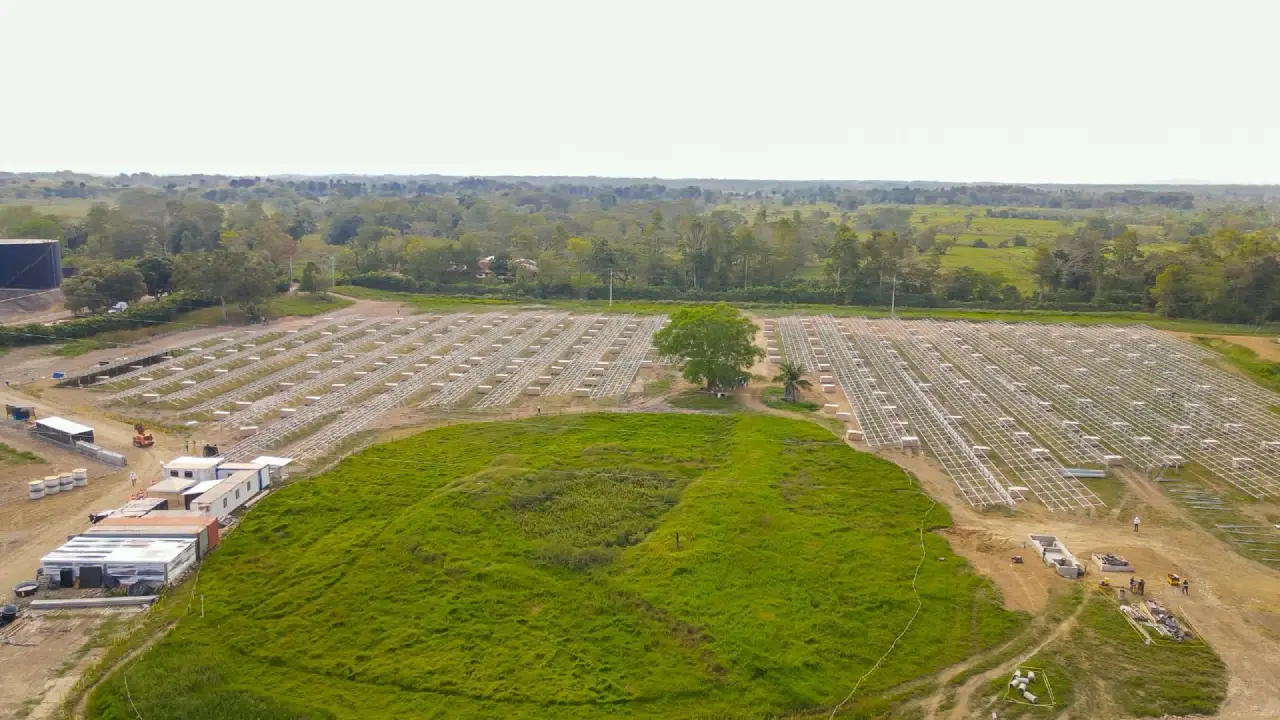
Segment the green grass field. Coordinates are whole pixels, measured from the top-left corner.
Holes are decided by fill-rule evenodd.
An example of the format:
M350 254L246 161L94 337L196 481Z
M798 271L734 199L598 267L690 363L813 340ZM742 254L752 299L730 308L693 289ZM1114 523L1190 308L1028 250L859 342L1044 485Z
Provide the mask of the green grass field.
M969 267L985 273L997 272L1003 274L1007 282L1014 284L1024 296L1032 295L1036 290L1036 282L1031 270L1032 255L1033 251L1031 247L1016 247L998 248L993 245L987 248L977 248L970 245L956 245L940 258L940 268L945 271L954 270L960 267Z
M1161 639L1149 645L1125 619L1113 597L1092 589L1076 629L1022 665L1048 673L1057 706L1051 710L1003 701L1009 677L995 677L985 690L1001 718L1056 716L1066 704L1073 707L1072 717L1098 717L1118 714L1124 717L1152 717L1214 714L1226 696L1227 669L1209 646L1199 639L1182 643Z
M1280 363L1259 358L1258 354L1252 349L1219 338L1197 337L1191 338L1195 343L1219 353L1222 359L1217 361L1237 368L1258 384L1273 391L1280 392Z
M761 399L764 404L773 409L796 412L814 412L820 409L820 405L816 403L802 399L793 402L783 399L784 387L765 387L761 392Z
M1008 640L1027 620L1000 607L997 592L929 530L949 525L948 513L919 492L914 481L890 462L852 450L815 424L752 414L699 415L598 414L444 427L364 451L327 473L286 487L257 506L200 571L198 590L183 586L152 612L158 617L181 612L196 592L203 598L166 637L93 692L87 714L100 719L227 718L705 718L824 717L889 647L915 613L914 575L923 607L908 632L844 710L848 717L881 716L901 699L901 684Z
M38 464L44 464L48 461L40 456L29 451L24 451L16 449L0 441L0 464L15 465Z
M905 319L925 318L983 321L1129 325L1144 324L1163 329L1190 332L1245 335L1265 334L1270 335L1280 334L1280 323L1257 326L1177 319L1171 320L1152 313L1140 312L1069 312L1049 310L1000 310L941 308L897 308L896 315ZM615 311L642 314L670 313L681 307L699 304L686 302L615 301L611 309L605 301L518 301L488 298L417 294L377 290L340 284L335 291L339 294L356 298L400 303L423 312L474 311L504 307L552 307L565 310L587 312ZM837 316L883 317L890 314L887 306L872 307L843 305L762 303L730 303L746 312L762 316L805 315L828 313Z

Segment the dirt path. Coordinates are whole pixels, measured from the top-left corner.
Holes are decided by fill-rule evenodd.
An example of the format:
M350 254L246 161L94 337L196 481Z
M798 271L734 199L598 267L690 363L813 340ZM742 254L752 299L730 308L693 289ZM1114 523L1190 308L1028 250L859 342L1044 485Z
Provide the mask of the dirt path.
M1088 601L1080 603L1073 613L1052 629L1035 645L991 669L969 677L956 691L952 709L944 717L958 720L968 717L970 703L975 692L982 687L992 678L1002 675L1011 674L1013 670L1074 628ZM938 718L938 709L947 694L946 684L949 680L982 660L982 655L954 667L940 679L941 689L922 704L927 718ZM1044 628L1029 628L1028 632L1039 632Z
M156 632L139 646L117 660L106 672L102 673L99 679L91 685L81 690L70 716L74 720L86 717L87 703L94 689L113 674L158 642L176 625L178 621L174 621ZM33 714L32 720L37 720Z
M1280 687L1270 679L1280 678L1280 573L1248 559L1198 525L1161 490L1139 473L1127 471L1118 474L1127 491L1118 508L1089 517L1083 513L1052 513L1035 503L1022 504L1014 514L978 511L960 499L953 482L931 459L888 451L879 453L913 473L928 493L948 507L954 524L946 534L954 550L970 561L979 572L992 579L1004 597L1006 606L1036 612L1042 608L1052 584L1068 583L1033 561L1019 566L1009 562L1010 554L1020 554L1029 533L1045 533L1058 535L1078 558L1087 559L1092 552L1113 552L1127 557L1164 602L1189 619L1228 667L1228 694L1219 718L1280 718ZM1164 590L1163 576L1171 571L1190 578L1192 591L1187 597ZM1135 511L1144 518L1141 533L1134 533L1129 521Z

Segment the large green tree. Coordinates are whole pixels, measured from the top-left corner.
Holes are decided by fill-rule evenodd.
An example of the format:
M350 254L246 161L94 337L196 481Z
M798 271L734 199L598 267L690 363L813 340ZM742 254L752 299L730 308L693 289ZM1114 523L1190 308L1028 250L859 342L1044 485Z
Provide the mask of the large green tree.
M142 274L134 266L119 262L108 262L89 267L64 282L61 288L65 298L65 307L72 312L88 311L95 313L102 312L117 302L134 302L146 293L147 287Z
M219 300L222 308L223 319L227 317L227 302L237 303L251 316L255 315L257 306L273 293L276 272L268 257L263 253L253 253L235 250L221 249L211 252L191 253L178 256L174 274L174 284L179 289Z
M146 284L147 293L155 296L172 290L172 277L174 269L174 263L171 258L162 256L150 255L137 261L136 266L138 270L142 275Z
M670 324L655 333L653 341L660 355L680 358L683 364L683 375L688 381L704 384L708 389L739 386L749 379L748 368L765 353L754 343L754 336L758 329L749 319L723 302L712 306L684 308L672 313Z

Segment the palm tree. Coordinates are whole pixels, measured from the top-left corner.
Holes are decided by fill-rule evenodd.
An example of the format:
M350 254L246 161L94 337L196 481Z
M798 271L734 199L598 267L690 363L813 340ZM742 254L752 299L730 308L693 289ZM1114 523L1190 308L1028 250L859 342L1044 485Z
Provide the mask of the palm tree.
M774 377L773 381L783 383L783 399L789 402L796 402L799 388L809 389L812 383L803 377L807 369L802 365L787 361L781 364L779 374Z

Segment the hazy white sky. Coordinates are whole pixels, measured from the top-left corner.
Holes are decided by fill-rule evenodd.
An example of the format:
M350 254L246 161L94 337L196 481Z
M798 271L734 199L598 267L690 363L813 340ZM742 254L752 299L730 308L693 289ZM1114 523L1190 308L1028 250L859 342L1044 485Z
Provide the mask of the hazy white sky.
M5 65L0 123L0 169L240 173L410 173L1062 182L1280 182L1280 54L1274 49L1280 2L1032 0L684 2L391 1L0 0Z

